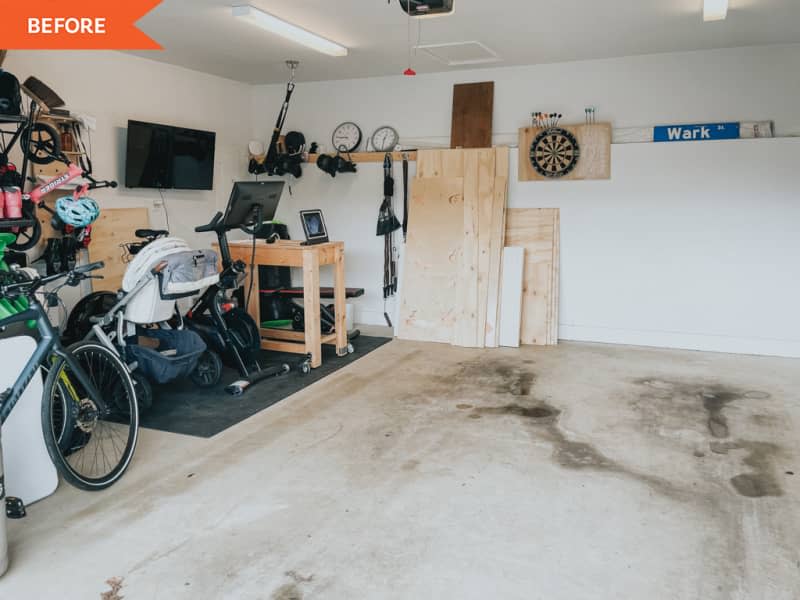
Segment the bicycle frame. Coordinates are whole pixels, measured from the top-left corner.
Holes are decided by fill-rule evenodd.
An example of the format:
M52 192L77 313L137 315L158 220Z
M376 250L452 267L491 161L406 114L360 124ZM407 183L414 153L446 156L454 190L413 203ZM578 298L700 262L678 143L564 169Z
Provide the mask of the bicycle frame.
M11 388L6 390L0 394L0 426L4 423L21 397L30 382L46 359L53 355L64 361L79 382L100 411L105 412L107 407L100 394L76 360L63 346L56 331L49 321L43 307L33 295L30 299L30 306L28 310L18 313L0 321L0 328L4 328L15 323L23 323L30 320L35 320L41 337L33 354Z
M23 195L23 199L31 201L37 206L41 206L43 196L84 175L83 168L73 163L69 163L66 173L57 176L28 192ZM85 194L88 189L88 184L81 185L74 191L73 196L76 199Z

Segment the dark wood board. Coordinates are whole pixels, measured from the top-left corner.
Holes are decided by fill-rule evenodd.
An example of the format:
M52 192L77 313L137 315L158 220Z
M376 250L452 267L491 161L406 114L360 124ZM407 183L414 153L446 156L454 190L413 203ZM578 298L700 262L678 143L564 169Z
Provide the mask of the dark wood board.
M494 90L494 82L484 82L480 83L460 84L454 85L451 135L451 148L490 148L492 144L492 137Z

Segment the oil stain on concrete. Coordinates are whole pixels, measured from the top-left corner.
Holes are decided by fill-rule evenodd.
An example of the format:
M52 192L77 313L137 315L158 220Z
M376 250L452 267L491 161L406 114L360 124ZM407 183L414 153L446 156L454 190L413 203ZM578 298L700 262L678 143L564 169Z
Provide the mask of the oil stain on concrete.
M296 584L290 583L281 586L274 591L271 596L271 600L303 600L303 594Z
M690 495L662 478L627 467L608 457L589 442L572 439L558 426L562 411L545 401L534 397L533 392L536 376L529 363L517 364L499 358L479 361L466 361L459 363L457 372L442 377L440 383L457 398L469 397L473 390L491 390L495 399L513 399L512 401L494 406L474 406L465 402L457 403L456 408L461 411L468 411L468 417L475 420L492 417L511 416L521 419L535 438L552 444L551 460L559 467L574 470L590 470L609 473L634 480L651 488L654 492L683 501L691 500Z
M736 404L753 409L753 404L771 398L768 393L755 390L746 390L727 385L718 384L665 381L654 377L638 379L633 382L644 388L635 405L643 408L657 404L657 411L650 410L649 419L668 418L694 418L697 409L701 410L707 431L710 436L709 449L713 456L741 456L741 468L745 471L729 479L730 484L738 495L749 498L775 497L784 494L776 474L775 461L782 453L781 447L772 443L760 441L745 441L733 439L731 429L726 410ZM756 420L765 421L768 417L756 414Z
M525 423L531 427L531 432L537 439L549 442L552 446L551 457L554 463L563 468L574 470L590 470L614 474L637 481L649 487L654 491L672 498L686 500L687 496L667 480L629 468L608 457L589 442L571 440L559 426L558 421L563 412L543 401L536 401L535 404L525 405L514 403L492 407L479 407L472 410L471 418L487 416L512 416L524 419Z

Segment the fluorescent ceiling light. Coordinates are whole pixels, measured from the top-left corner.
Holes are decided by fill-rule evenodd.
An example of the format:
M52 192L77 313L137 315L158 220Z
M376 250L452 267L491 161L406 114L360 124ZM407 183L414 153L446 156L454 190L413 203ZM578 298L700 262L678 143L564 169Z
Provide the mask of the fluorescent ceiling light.
M724 20L726 18L728 10L728 0L704 0L704 22Z
M243 18L268 31L291 41L304 45L317 51L332 56L348 56L347 48L304 29L289 23L250 5L232 6L232 16Z

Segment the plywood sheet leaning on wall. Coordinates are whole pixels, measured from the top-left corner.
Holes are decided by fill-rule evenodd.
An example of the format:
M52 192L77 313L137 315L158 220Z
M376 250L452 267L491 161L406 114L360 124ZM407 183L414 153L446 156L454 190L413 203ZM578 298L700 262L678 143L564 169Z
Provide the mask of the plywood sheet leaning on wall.
M95 281L95 290L117 291L121 286L127 264L123 260L123 251L121 244L137 240L133 234L136 229L149 228L149 212L147 208L129 208L125 209L102 209L100 216L93 226L92 231L92 241L89 247L89 258L91 262L100 261L105 262L105 268L98 273L105 279Z
M555 344L557 340L557 310L558 282L557 251L558 237L557 230L560 220L559 209L533 208L511 209L507 210L506 238L505 242L507 246L516 246L525 248L521 336L522 345L542 345Z
M398 335L405 339L447 342L466 347L496 347L499 342L498 316L501 261L505 234L505 216L509 162L509 148L470 150L425 150L418 153L417 176L413 183L403 294ZM444 197L452 197L457 191L461 201L460 207L443 207ZM430 281L433 271L438 272L436 286Z
M486 292L487 304L484 332L485 347L498 347L500 334L499 323L500 301L500 288L502 276L502 255L505 244L506 208L508 189L509 163L509 151L508 147L496 148L495 180L491 214L492 218L489 257L488 283Z
M405 257L403 292L400 308L400 321L397 326L400 339L452 343L455 318L455 292L458 268L463 246L463 223L464 219L463 178L433 178L418 178L413 181L409 213L409 226Z

